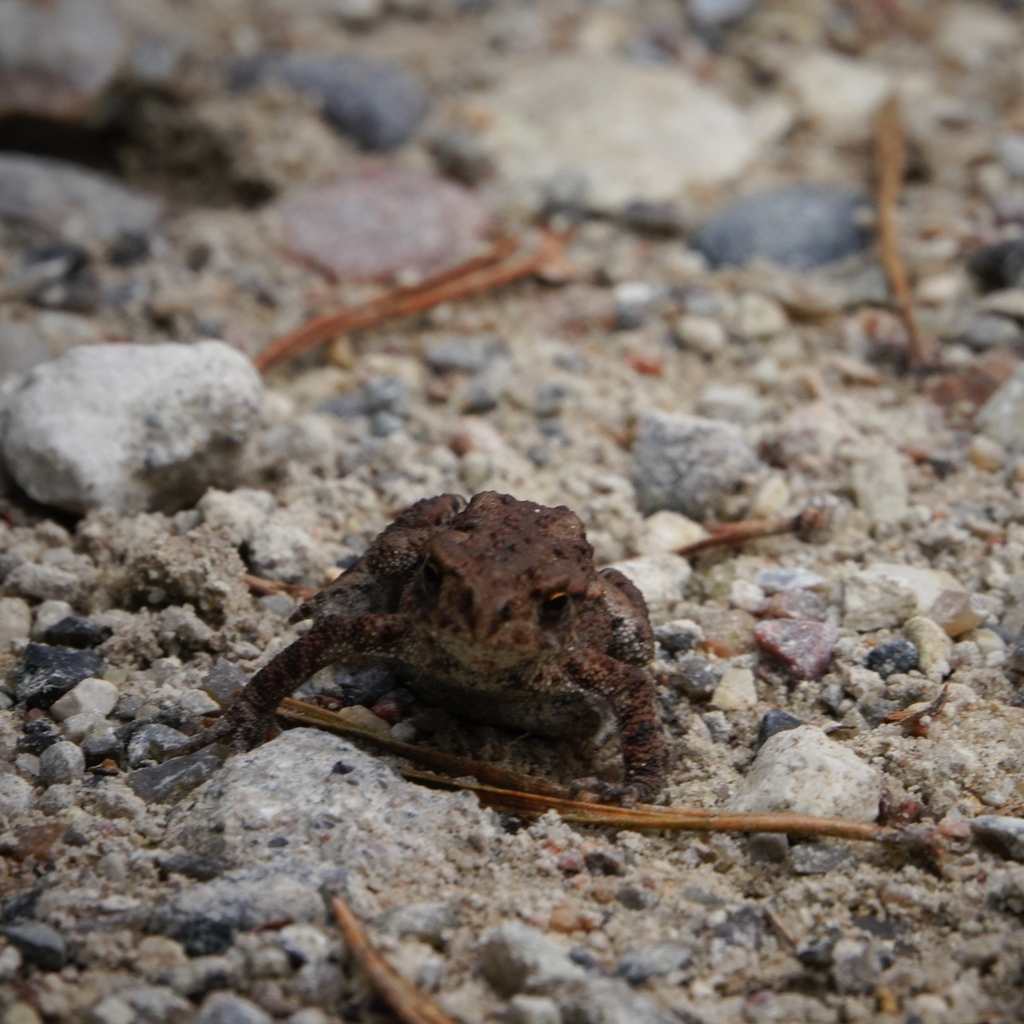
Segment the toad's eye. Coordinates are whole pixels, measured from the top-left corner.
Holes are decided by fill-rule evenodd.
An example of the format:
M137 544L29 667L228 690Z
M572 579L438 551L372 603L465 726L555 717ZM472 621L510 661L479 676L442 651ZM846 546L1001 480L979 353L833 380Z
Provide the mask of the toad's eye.
M422 576L424 587L427 593L432 596L436 596L440 591L442 579L442 571L440 567L433 558L428 558L424 563L422 570Z
M545 598L540 609L541 622L546 625L553 625L561 619L567 610L569 601L566 591L556 591Z

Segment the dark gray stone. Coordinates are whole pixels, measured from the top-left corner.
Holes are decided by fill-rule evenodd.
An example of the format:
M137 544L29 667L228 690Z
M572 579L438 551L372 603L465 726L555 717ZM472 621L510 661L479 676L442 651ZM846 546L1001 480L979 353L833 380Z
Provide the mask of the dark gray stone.
M491 156L485 151L477 134L465 129L457 128L437 134L430 142L429 148L440 173L469 186L474 186L493 175L495 168Z
M130 773L127 781L137 796L150 803L174 803L208 780L223 763L221 759L210 754L198 753L169 760L165 763L139 769Z
M807 843L794 846L789 851L790 864L797 875L814 875L825 874L840 867L853 859L851 854L843 848L822 843Z
M681 945L670 943L660 943L641 947L626 952L617 964L617 974L632 985L638 985L652 977L664 975L672 971L684 968L692 962L692 955L689 949Z
M391 150L411 139L429 108L429 101L422 83L415 75L396 63L372 59L358 54L335 55L331 54L299 53L280 57L261 57L235 66L232 84L237 88L244 88L269 79L278 79L300 91L312 94L320 101L325 118L366 150Z
M879 644L870 651L865 660L866 667L875 672L884 679L894 674L907 672L917 667L919 654L917 646L906 638L898 637Z
M691 416L653 412L642 419L634 452L635 477L640 508L646 515L665 508L676 511L698 521L738 514L727 500L749 487L753 478L764 467L738 427L726 422Z
M25 961L45 971L59 971L66 965L66 949L63 937L53 928L42 923L32 922L2 927L0 931L21 953Z
M711 666L707 659L699 655L691 655L678 660L674 666L675 671L672 677L686 696L695 701L709 700L721 678L722 670L717 666Z
M127 747L128 762L130 767L136 768L151 760L160 761L180 750L188 743L188 738L182 733L166 725L154 723L144 726L134 731Z
M423 354L426 362L434 372L441 373L452 371L468 373L478 373L496 358L509 355L507 341L500 337L481 335L475 336L438 338L425 343Z
M67 616L46 630L43 637L46 644L57 645L78 649L86 649L98 646L111 636L113 631L110 627L74 616Z
M856 223L855 214L866 201L859 193L826 185L799 184L771 190L742 199L708 221L693 238L693 246L703 253L713 267L744 264L759 256L798 270L808 270L852 255L865 247L869 235Z
M784 833L751 833L747 841L747 852L752 862L780 863L785 860L789 849L788 838Z
M91 767L109 759L121 765L124 761L125 751L123 742L113 733L103 733L98 732L87 735L80 745L85 759L86 766Z
M983 351L994 348L1007 348L1017 346L1024 338L1020 326L1013 320L1004 316L993 314L982 314L972 318L967 324L959 339L976 351Z
M773 708L766 712L761 721L754 749L755 754L770 737L780 732L793 729L805 723L789 713L777 708Z
M458 916L452 907L444 903L420 903L396 908L383 916L378 922L378 926L383 930L399 937L411 935L437 948L443 945L445 931L458 926Z
M105 660L92 653L61 647L53 647L37 644L29 644L22 661L15 673L14 678L16 699L30 707L48 708L84 678L101 675L105 668Z
M1015 861L1024 862L1024 819L995 815L984 815L973 819L970 823L973 834L986 844L994 847L1004 856Z
M39 783L45 787L61 784L67 784L83 776L85 769L85 758L81 748L70 742L63 741L51 744L40 756L40 766Z
M981 248L972 255L967 264L968 268L985 290L992 290L1013 287L1020 283L1024 269L1024 238L1018 237Z
M694 621L687 619L677 619L655 627L654 634L656 641L669 653L674 655L687 652L700 644L703 640L704 636L702 628Z
M234 701L237 692L245 687L249 678L244 672L231 662L223 658L218 658L214 665L202 679L199 687L222 708L228 708Z

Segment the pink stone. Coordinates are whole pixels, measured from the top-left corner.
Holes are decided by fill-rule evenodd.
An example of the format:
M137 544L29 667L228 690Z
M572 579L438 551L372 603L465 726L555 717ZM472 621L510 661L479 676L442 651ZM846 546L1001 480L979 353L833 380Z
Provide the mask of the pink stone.
M284 201L279 208L284 243L293 255L326 271L337 279L368 280L386 277L403 270L426 271L464 258L489 225L490 215L485 205L470 191L457 184L411 170L389 169L352 175L328 185L307 190Z
M798 679L819 679L826 669L839 636L839 630L830 624L806 620L771 620L758 624L754 629L754 638L761 651L778 662Z

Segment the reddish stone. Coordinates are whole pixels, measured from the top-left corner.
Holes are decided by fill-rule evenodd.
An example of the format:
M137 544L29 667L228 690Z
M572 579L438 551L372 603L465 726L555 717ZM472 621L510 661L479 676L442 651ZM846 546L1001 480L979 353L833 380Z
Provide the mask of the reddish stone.
M976 407L982 406L994 392L1013 375L1020 360L1010 353L1003 351L990 353L979 357L951 374L932 378L925 390L929 398L939 405L948 408L964 403Z
M819 596L808 590L794 590L775 594L768 602L767 615L775 619L825 621L827 608L825 603Z
M379 718L391 725L397 724L403 720L404 714L401 706L398 701L391 699L383 699L372 705L371 712Z
M754 630L754 638L761 651L777 662L798 679L819 679L826 670L839 635L838 629L830 624L805 620L770 620L757 625Z
M459 185L426 174L400 169L353 175L322 187L311 189L284 201L279 208L284 245L297 257L323 269L337 279L360 280L382 279L402 270L422 271L459 261L483 233L491 218L485 206L473 193Z
M702 613L700 622L705 634L705 647L720 657L726 658L752 652L754 648L753 628L756 620L747 612L740 610L729 610L711 609Z
M567 875L578 874L584 870L585 864L582 853L576 849L571 849L563 854L557 859L556 864L558 870Z

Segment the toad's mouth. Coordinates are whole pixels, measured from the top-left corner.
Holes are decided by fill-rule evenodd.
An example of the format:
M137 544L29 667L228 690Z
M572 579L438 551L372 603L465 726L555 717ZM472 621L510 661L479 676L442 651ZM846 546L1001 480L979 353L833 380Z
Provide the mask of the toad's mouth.
M464 667L493 672L506 671L550 657L556 652L546 649L548 645L531 636L526 643L523 638L513 635L490 637L482 641L466 631L455 631L436 629L432 632L432 639L445 655Z

